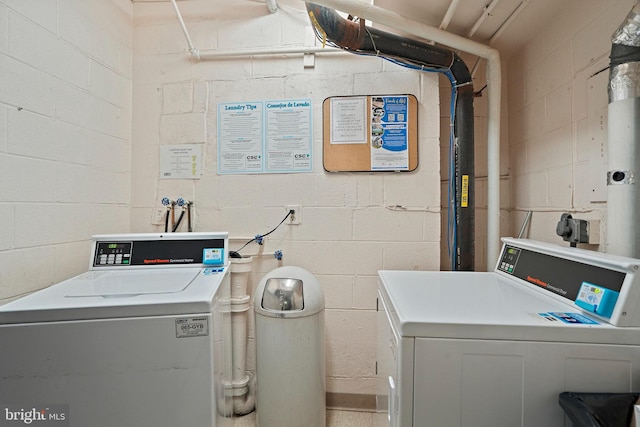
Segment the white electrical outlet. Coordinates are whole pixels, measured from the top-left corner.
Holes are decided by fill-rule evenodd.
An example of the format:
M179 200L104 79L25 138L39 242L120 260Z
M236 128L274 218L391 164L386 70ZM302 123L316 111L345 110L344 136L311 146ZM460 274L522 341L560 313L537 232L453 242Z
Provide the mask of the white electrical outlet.
M153 211L151 220L151 224L154 225L163 225L165 222L166 215L167 209L166 207L156 207Z
M290 215L286 222L287 224L292 225L298 225L302 223L302 215L301 206L299 205L287 205L286 207L285 205L286 212L293 211L295 212L291 215Z

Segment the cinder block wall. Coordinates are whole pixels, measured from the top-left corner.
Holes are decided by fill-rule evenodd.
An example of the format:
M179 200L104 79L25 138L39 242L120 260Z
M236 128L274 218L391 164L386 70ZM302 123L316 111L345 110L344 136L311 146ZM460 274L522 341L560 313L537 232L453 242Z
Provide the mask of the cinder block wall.
M555 226L562 212L571 212L577 218L600 220L601 244L586 248L603 250L606 226L606 170L608 57L610 52L612 34L623 21L636 2L635 0L614 0L597 2L574 0L565 8L508 61L508 81L510 176L512 184L512 233L517 233L528 209L534 211L528 233L529 238L567 245L555 233Z
M254 288L265 273L281 265L298 265L318 276L326 295L327 392L375 395L376 311L376 274L379 269L439 270L440 260L440 213L439 92L437 75L417 73L378 59L348 55L316 56L314 68L304 68L302 55L194 62L188 58L186 42L169 3L134 3L134 53L132 207L132 231L158 231L162 227L150 225L151 214L163 196L195 201L195 230L229 230L235 249L258 233L265 234L285 216L285 204L302 205L302 225L285 225L268 237L264 246L250 245L242 253L258 255L251 278ZM326 173L322 166L322 101L331 95L413 94L419 99L419 170L414 173ZM313 173L296 174L246 175L217 175L217 105L221 102L255 101L308 98L313 101ZM280 12L271 15L263 2L228 0L215 2L194 0L179 3L196 48L220 51L300 46L316 43L305 11L294 9L283 2ZM159 180L159 149L162 144L198 143L203 145L204 161L203 176L198 180ZM285 257L280 263L272 255L279 248ZM393 211L386 207L400 204L408 209ZM289 2L299 9L303 3ZM250 355L249 369L255 368ZM251 340L249 354L254 354Z
M129 231L130 174L132 6L128 0L38 1L0 0L0 302L21 294L45 287L86 270L89 260L89 238L93 233Z

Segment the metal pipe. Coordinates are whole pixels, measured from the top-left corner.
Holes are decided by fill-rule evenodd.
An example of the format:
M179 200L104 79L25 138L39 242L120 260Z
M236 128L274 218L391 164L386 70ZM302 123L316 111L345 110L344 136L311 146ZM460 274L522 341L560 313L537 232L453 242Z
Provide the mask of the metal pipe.
M492 2L485 7L481 15L476 22L467 35L470 39L475 33L478 29L490 15L490 14L497 5L500 0L492 0Z
M496 31L491 37L489 41L489 45L492 45L495 41L502 33L515 19L525 8L529 4L529 0L522 0L519 5L500 26Z
M282 48L266 49L247 50L225 51L199 51L198 60L208 60L257 56L273 56L282 55L305 54L345 54L343 50L330 47L308 47L303 46L299 47Z
M524 234L529 223L532 215L533 211L529 210L526 215L525 220L524 220L517 237L519 238L523 238Z
M624 21L612 36L612 45L610 59L608 121L607 226L606 252L636 258L640 258L640 234L637 228L640 210L640 145L640 126L637 121L640 114L640 2L638 2L629 13Z
M500 149L500 114L501 92L501 64L499 52L494 48L442 30L411 20L391 11L355 0L314 0L314 3L342 11L358 17L382 24L388 27L465 52L487 59L487 80L488 124L487 128L488 152L487 238L486 263L486 271L491 271L496 264L500 248Z
M184 21L177 4L176 0L171 0L171 2L182 30L188 45L190 54L197 57L198 52L195 48L190 37Z
M226 52L224 51L202 51L196 48L193 44L178 6L175 0L171 0L175 12L188 46L190 55L195 61L245 57L254 56L269 56L299 54L330 54L343 53L340 49L317 47L297 47L272 49L244 50ZM274 14L278 9L277 0L267 0L267 5L270 11Z
M460 0L452 0L439 27L439 29L445 30L448 26L449 25L458 6L459 6Z
M530 0L523 0L520 4L509 16L500 26L492 36L488 42L488 45L492 45L502 33L524 9L528 4ZM480 61L479 57L472 68L471 75L475 77Z

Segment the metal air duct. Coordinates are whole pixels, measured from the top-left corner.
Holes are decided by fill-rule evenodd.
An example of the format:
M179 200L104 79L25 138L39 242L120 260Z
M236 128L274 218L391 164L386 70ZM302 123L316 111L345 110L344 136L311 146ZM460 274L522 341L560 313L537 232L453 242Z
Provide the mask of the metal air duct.
M457 97L455 104L455 121L453 130L455 137L455 180L456 230L455 263L451 266L452 270L474 270L475 263L474 162L474 122L472 77L466 65L456 53L448 49L421 42L365 26L363 20L356 22L342 18L336 11L316 4L307 3L307 9L312 23L321 37L348 51L355 53L379 56L414 68L445 73L456 87Z
M640 2L633 7L625 20L613 35L610 62L608 121L607 223L606 252L640 259L640 233L638 232L640 207L640 148L640 129L638 122L640 111Z

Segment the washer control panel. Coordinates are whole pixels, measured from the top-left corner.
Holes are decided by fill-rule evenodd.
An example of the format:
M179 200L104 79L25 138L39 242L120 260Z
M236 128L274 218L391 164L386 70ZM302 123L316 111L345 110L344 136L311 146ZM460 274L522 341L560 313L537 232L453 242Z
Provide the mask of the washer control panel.
M96 246L96 257L94 261L94 265L129 265L131 261L132 246L132 242L98 242Z
M110 235L102 235L94 236L90 269L123 268L145 268L175 266L180 265L200 265L210 267L222 267L228 264L228 233L185 233L153 234L148 234Z

